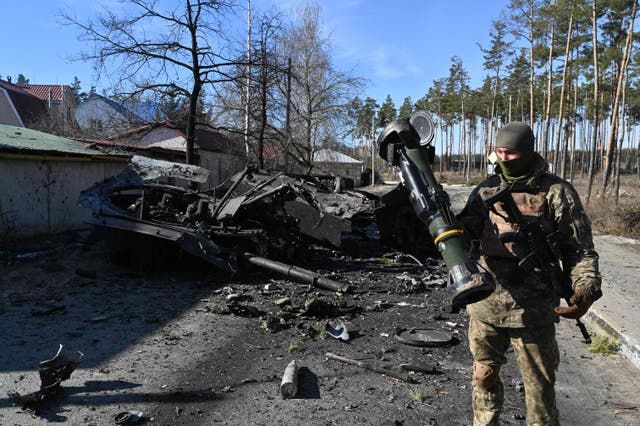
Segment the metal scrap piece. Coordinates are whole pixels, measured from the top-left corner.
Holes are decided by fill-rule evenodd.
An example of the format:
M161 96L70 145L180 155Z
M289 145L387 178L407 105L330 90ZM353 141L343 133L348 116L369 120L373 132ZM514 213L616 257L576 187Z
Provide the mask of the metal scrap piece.
M168 177L179 178L200 183L206 182L210 174L209 170L199 166L154 159L141 156L133 156L129 163L131 167L136 174L146 181L163 177Z
M26 408L31 407L55 396L59 391L61 382L68 379L72 373L83 359L84 354L78 351L74 354L69 354L65 346L60 344L56 355L51 359L40 362L39 367L39 373L41 381L40 390L24 395L14 391L8 393L9 398L14 405Z
M414 346L430 347L439 346L447 346L452 344L454 340L453 336L450 334L442 331L430 329L415 329L417 328L405 329L401 328L396 330L395 339L401 343Z

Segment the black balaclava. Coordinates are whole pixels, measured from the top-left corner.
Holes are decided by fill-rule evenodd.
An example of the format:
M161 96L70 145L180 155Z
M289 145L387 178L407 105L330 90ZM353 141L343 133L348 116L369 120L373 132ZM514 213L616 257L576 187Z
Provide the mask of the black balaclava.
M520 158L505 161L499 160L497 161L505 178L509 181L514 181L526 179L532 171L532 166L534 162L534 137L533 132L527 124L522 122L510 122L500 129L496 137L496 148L507 148L521 153Z

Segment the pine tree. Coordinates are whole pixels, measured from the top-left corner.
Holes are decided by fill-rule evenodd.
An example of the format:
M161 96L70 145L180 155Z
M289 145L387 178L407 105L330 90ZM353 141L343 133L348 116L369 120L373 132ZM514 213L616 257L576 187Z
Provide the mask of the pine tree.
M378 126L384 128L388 124L395 119L397 114L395 106L393 101L390 95L388 95L379 110L377 119L378 123L377 122Z
M398 112L398 116L401 117L409 117L414 111L412 102L411 97L406 97L403 102Z

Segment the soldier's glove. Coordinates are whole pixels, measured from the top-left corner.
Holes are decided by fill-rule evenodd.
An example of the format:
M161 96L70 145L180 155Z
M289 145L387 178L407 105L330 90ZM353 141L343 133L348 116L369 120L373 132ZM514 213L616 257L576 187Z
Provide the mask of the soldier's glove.
M588 292L584 290L579 290L570 298L569 302L570 302L568 307L558 307L554 308L555 312L559 315L566 318L574 319L578 319L582 317L589 309L593 302L592 298Z

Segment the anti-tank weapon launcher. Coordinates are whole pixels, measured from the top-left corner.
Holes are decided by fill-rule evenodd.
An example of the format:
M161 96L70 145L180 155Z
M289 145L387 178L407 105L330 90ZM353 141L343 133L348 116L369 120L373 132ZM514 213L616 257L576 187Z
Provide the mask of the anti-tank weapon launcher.
M406 118L400 118L393 121L384 128L378 139L379 156L401 170L403 184L408 191L410 202L417 216L426 226L449 271L449 289L452 305L462 307L486 298L495 288L495 284L489 273L468 258L469 248L461 227L455 222L455 218L450 209L449 196L436 179L431 168L435 155L435 149L431 144L434 134L434 126L429 114L419 111Z

